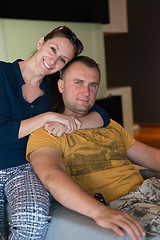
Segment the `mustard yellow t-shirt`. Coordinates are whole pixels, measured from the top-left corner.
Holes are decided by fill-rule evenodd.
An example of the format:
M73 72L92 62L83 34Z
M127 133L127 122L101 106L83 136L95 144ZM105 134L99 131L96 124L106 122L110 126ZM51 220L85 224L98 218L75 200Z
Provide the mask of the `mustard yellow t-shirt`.
M128 193L142 184L143 179L139 172L130 162L125 155L126 151L133 145L135 141L119 124L112 120L106 128L87 129L79 130L71 134L64 134L60 137L55 137L47 132L42 128L36 131L30 135L27 147L27 160L29 160L29 153L39 148L46 147L51 147L61 152L65 164L68 172L81 186L85 190L91 195L93 196L97 193L102 193L107 203L122 196L123 195Z

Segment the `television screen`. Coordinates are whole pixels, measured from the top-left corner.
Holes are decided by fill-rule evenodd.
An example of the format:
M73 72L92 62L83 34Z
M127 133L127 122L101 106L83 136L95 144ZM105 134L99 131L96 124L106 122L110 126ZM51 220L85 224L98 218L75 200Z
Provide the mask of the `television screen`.
M28 19L37 20L61 21L80 22L104 23L103 24L109 23L109 17L108 0L22 0L8 1L7 3L6 0L1 0L0 13L0 18Z
M96 100L96 103L106 110L108 113L111 119L112 119L117 122L122 126L124 126L123 121L122 103L122 101L121 96L111 96L113 97L109 97L101 99Z

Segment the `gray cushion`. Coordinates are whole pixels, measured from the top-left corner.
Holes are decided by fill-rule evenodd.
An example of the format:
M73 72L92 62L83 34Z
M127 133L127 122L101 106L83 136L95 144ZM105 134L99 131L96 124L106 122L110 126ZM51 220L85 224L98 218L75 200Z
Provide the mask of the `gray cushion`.
M91 219L85 216L78 213L65 208L59 204L53 202L52 204L51 211L52 219L46 236L45 240L52 240L50 239L59 240L70 240L74 239L79 240L110 240L116 239L117 240L130 240L130 238L127 233L123 238L121 237L120 237L111 230L100 227Z
M113 239L120 240L130 240L130 238L127 233L123 238L122 238L117 235L111 230L100 227L91 219L85 216L78 213L65 208L58 203L54 200L53 199L51 206L50 214L52 216L50 225L49 226L45 240L70 240L74 239L79 240L115 240ZM7 209L7 215L10 216L10 210L8 206ZM4 234L3 240L7 240L6 231Z

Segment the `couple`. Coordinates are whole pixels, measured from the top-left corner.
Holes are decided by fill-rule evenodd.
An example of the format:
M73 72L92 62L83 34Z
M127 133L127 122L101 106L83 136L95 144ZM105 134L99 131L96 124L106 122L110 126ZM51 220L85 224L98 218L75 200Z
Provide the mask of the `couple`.
M42 127L30 135L27 147L27 160L30 161L36 174L45 187L41 192L44 208L49 209L49 202L50 194L65 207L73 210L92 218L99 226L112 229L120 236L124 236L123 230L129 234L132 240L141 239L146 235L156 239L160 234L160 209L159 192L160 188L159 181L155 178L144 180L138 170L134 168L133 163L156 170L160 170L160 151L135 140L117 123L111 119L109 124L105 127L101 128L87 129L81 129L69 134L65 134L66 125L55 121L48 123L47 127ZM84 56L80 56L72 60L63 68L61 77L58 82L58 88L64 103L64 107L61 111L66 115L75 118L86 116L94 104L100 81L100 73L99 68L96 62L88 57ZM98 201L94 197L97 192L102 194L107 206ZM141 209L145 209L144 213Z
M105 126L108 124L109 120L108 114L102 109L96 105L91 109L90 113L83 117L76 119L69 116L51 111L53 104L57 102L56 92L56 79L59 72L67 63L82 52L83 48L83 44L69 28L65 26L60 26L50 32L39 40L37 44L37 50L31 57L25 60L18 59L12 63L4 62L0 61L0 151L0 240L2 236L4 217L5 204L7 199L11 209L10 234L9 239L41 239L44 234L43 227L48 222L47 218L36 224L35 217L35 212L40 211L41 207L36 205L37 189L40 189L42 185L34 176L31 165L26 159L26 147L29 134L33 132L46 124L46 129L49 122L54 121L61 122L66 126L65 133L70 133L80 128L89 128Z

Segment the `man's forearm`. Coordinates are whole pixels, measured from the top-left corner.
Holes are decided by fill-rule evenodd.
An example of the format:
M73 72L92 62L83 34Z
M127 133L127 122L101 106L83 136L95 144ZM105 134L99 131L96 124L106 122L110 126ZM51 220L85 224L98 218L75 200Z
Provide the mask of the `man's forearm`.
M35 151L30 154L30 160L34 170L47 190L52 194L54 198L64 206L68 208L93 218L92 213L92 209L102 207L102 204L95 199L91 197L88 193L84 191L76 181L66 172L66 168L63 160L61 156L61 153L56 150L49 148L42 148Z
M97 213L99 208L100 212L103 207L103 205L95 199L92 197L80 187L72 177L62 170L58 171L52 175L48 176L46 180L43 184L47 189L54 197L54 198L64 206L70 209L85 215L89 217L94 219L95 209Z

